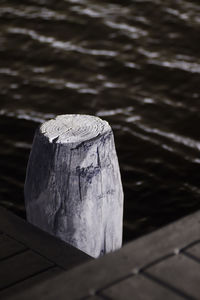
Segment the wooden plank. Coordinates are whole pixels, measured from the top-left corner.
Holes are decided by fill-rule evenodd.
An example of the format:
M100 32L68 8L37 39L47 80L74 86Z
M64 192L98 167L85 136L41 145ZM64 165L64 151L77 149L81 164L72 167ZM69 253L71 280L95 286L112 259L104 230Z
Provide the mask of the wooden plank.
M181 248L185 247L192 242L199 239L200 211L165 227L149 235L143 237L126 245L119 251L107 255L97 260L93 260L69 271L57 277L52 279L50 283L46 282L40 284L31 291L31 294L23 293L16 295L15 299L23 300L27 299L32 300L38 299L41 295L43 300L65 299L67 294L70 299L83 298L89 296L91 289L98 291L132 273L132 270L136 268L140 269L168 254L173 253L175 248Z
M108 300L108 298L106 298L101 295L93 295L95 296L91 296L86 299L88 300ZM110 300L110 299L109 298L109 300Z
M53 263L50 262L32 251L29 250L25 252L20 254L19 254L7 259L0 262L0 289L6 288L31 276L47 269L53 266Z
M109 298L109 299L120 300L128 300L132 299L143 300L156 299L169 300L167 299L179 300L183 299L182 297L163 286L141 275L137 275L129 278L113 285L110 287L104 290L99 294L101 294Z
M28 248L32 249L44 256L55 263L62 268L67 270L75 266L85 262L91 259L91 257L70 245L54 237L34 226L28 223L24 220L13 214L4 208L0 207L0 229L23 244Z
M185 253L190 255L194 257L196 259L200 261L200 242L190 247L183 251L185 252Z
M200 293L200 264L189 258L185 256L180 254L181 255L176 255L164 260L160 263L156 264L148 269L147 274L151 275L157 279L170 286L173 288L177 289L191 299L199 299Z
M57 267L52 267L52 268L45 271L34 276L24 280L16 284L15 285L1 291L0 292L0 299L5 299L3 300L10 299L10 297L17 295L20 291L27 291L31 288L33 288L42 282L49 280L50 280L55 277L64 272L63 270Z
M20 252L26 249L26 247L20 243L19 243L13 239L3 234L1 234L0 237L0 260L5 259L5 258Z

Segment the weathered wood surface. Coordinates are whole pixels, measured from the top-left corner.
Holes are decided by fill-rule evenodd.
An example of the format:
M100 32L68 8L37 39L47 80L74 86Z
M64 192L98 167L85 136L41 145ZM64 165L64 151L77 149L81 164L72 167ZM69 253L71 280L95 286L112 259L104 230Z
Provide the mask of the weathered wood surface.
M1 207L0 208L0 227L1 231L0 238L0 299L8 299L19 292L27 290L43 281L56 276L73 267L89 260L89 256L75 248L65 243L58 239L53 237L32 225L28 223Z
M2 261L0 261L0 290L4 288L6 288L13 285L14 284L26 279L29 277L39 273L50 268L54 266L54 263L51 262L34 252L30 250L28 250L23 253L21 253L14 255L14 256Z
M32 225L5 209L0 206L0 227L2 231L8 236L17 242L25 246L25 248L34 250L42 255L52 261L61 268L65 270L69 269L86 261L92 259L89 256L68 244L54 237Z
M122 243L123 194L119 168L115 147L113 134L111 128L108 123L97 117L82 115L61 115L55 119L45 122L36 133L28 165L25 186L25 198L28 221L51 234L56 236L88 254L94 257L98 257L104 254L120 248Z
M200 264L194 260L185 256L181 253L182 254L172 256L149 268L147 272L149 275L153 276L154 280L158 280L172 289L176 289L179 293L184 295L189 298L193 298L200 299Z
M200 299L200 265L196 258L189 257L185 252L192 252L195 257L194 245L198 245L200 236L200 212L197 212L155 232L130 243L126 245L120 250L82 265L62 274L57 277L40 284L26 292L21 292L11 298L17 300L34 300L40 298L44 300L69 299L88 299L92 300L109 299L156 299L160 300L187 299Z
M59 267L52 267L52 268L45 270L32 276L30 276L27 278L14 283L15 284L10 285L6 288L0 290L0 299L4 300L12 298L14 295L14 297L21 293L22 291L25 292L38 285L45 281L55 277L63 273L63 269L62 271ZM22 263L21 268L23 268L23 264ZM13 273L16 270L12 270ZM10 267L8 271L7 269L7 273L10 269ZM37 299L41 299L40 297Z
M196 243L190 247L189 247L186 249L184 251L185 254L191 256L195 259L200 262L200 238L198 243Z
M11 238L10 238L4 234L1 234L0 237L0 261L14 255L15 254L19 253L26 249L26 247L22 244L16 241Z
M127 279L121 281L117 284L112 285L103 291L102 290L102 295L108 297L108 299L127 300L135 299L138 300L147 300L156 299L160 300L164 299L175 300L179 300L183 299L182 297L177 294L176 294L166 287L162 285L155 281L150 280L146 277L140 274L136 276L132 276Z

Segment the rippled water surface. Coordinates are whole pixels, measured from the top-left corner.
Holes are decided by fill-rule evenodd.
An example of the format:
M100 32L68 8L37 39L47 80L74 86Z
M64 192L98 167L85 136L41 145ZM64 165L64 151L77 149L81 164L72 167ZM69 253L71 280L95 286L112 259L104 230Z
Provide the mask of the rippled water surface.
M123 0L118 1L88 0L30 0L18 1L0 0L0 9L0 133L0 203L24 217L23 187L26 166L34 132L40 123L58 114L79 113L97 115L110 122L114 132L121 170L125 196L124 239L126 241L153 230L169 222L200 208L200 116L199 111L200 89L200 2L193 0Z

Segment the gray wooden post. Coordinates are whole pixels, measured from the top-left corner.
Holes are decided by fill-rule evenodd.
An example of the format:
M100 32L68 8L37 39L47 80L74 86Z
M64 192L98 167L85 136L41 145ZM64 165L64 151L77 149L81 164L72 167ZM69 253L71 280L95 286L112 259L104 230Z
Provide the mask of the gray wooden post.
M120 174L112 130L108 123L97 117L86 115L61 115L53 119L46 122L40 126L35 135L31 153L28 164L25 185L25 202L28 221L53 235L58 237L95 258L120 248L122 243L123 194Z

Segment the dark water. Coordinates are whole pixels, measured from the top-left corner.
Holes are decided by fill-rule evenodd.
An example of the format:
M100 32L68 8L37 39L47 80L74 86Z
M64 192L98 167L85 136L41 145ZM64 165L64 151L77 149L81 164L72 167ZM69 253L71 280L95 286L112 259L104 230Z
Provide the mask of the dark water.
M58 114L73 113L83 113L96 115L108 120L113 127L122 175L125 196L124 241L129 240L155 229L169 222L200 208L200 116L199 112L200 90L200 2L193 0L125 0L121 1L69 0L34 0L18 1L0 0L0 7L0 170L0 203L24 217L23 186L27 161L35 129L42 122Z

